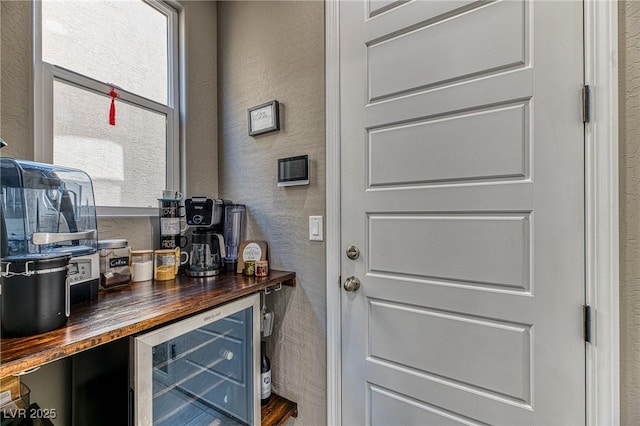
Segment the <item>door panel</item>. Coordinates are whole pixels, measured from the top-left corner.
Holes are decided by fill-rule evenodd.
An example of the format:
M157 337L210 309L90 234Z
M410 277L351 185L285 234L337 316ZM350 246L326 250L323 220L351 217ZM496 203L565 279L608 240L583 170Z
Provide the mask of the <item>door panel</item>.
M530 404L531 380L530 344L531 328L515 323L507 323L411 305L369 300L369 356L382 364L395 364L419 374L425 374L445 379L454 385L459 384L485 392L489 392L522 403ZM415 344L416 336L429 343L425 351L405 350Z
M388 34L376 40L367 42L367 67L369 83L369 100L375 100L444 83L524 65L525 57L525 32L524 5L518 1L506 1L490 4L471 13L463 13L442 21L424 21L395 33ZM428 2L417 2L425 7L429 7ZM492 31L483 30L489 27L493 27Z
M490 2L450 1L340 2L342 210L342 250L353 243L363 251L357 261L342 256L342 277L359 276L360 290L342 293L343 425L438 424L585 424L584 343L581 329L584 298L584 178L583 129L580 117L580 90L582 83L582 3L573 1L535 2L513 0Z
M470 419L466 419L443 410L394 392L375 386L368 387L370 405L372 408L370 418L366 424L396 425L413 426L422 426L429 424L444 426L475 425L479 424Z
M528 171L529 156L528 141L528 105L522 103L514 105L447 117L375 129L368 133L369 187L376 187L396 185L409 185L450 182L525 178Z
M526 292L530 287L529 229L529 216L520 214L498 216L494 215L462 215L458 214L438 215L417 215L378 214L369 216L369 272L387 275L392 279L398 275L463 282L471 286L478 284L485 286L507 287Z

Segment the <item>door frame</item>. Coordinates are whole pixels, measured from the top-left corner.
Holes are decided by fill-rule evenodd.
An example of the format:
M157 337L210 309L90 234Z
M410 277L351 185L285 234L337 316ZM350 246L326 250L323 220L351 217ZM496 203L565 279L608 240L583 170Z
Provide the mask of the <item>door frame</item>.
M587 425L619 425L620 417L619 382L619 296L618 161L618 68L617 2L612 0L584 2L585 61L585 82L591 86L591 122L585 125L585 260L586 302L594 313L592 343L586 344L586 387ZM341 425L341 316L340 189L340 139L339 0L325 0L325 15L326 189L326 241L327 381L327 425Z

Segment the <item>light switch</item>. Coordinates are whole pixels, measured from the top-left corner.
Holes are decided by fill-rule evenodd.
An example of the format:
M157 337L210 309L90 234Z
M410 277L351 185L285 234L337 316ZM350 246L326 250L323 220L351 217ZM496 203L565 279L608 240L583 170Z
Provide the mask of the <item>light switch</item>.
M316 241L323 241L323 216L309 216L309 240Z

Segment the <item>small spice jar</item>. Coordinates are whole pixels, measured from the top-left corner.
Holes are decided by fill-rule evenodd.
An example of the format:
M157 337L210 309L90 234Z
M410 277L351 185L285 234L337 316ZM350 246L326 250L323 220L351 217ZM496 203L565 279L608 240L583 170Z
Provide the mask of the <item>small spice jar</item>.
M100 273L100 286L104 289L108 289L129 283L131 278L130 265L130 248L126 239L115 239L111 240L102 240L98 242Z
M248 260L244 262L243 275L250 276L256 275L255 274L255 261L252 261Z
M262 277L266 277L268 274L268 261L264 260L257 260L259 261L255 261L255 276Z
M149 281L153 279L154 268L153 255L153 250L131 250L131 282Z

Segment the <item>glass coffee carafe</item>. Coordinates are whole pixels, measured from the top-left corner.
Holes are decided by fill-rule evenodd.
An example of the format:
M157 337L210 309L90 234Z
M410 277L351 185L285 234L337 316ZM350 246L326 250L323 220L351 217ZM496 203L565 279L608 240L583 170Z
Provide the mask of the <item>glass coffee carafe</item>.
M222 241L222 236L209 229L197 229L192 236L192 245L190 255L190 262L189 267L186 272L188 276L203 277L218 275L222 268L222 260L224 256L224 244Z

